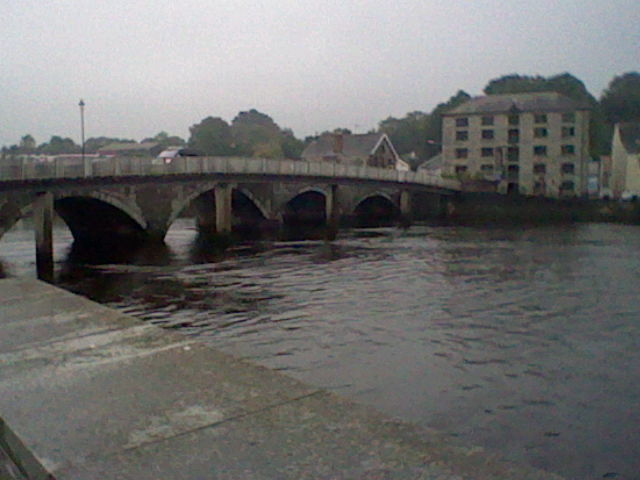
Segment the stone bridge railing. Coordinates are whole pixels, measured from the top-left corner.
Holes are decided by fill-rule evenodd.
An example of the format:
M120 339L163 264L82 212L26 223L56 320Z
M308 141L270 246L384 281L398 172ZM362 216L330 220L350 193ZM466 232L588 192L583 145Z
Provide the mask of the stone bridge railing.
M326 162L315 162L238 157L189 157L174 159L169 163L160 162L156 159L142 158L85 158L84 163L78 158L68 159L62 158L49 162L36 162L26 159L9 159L0 163L0 181L22 181L52 179L68 179L128 176L152 176L208 174L285 176L339 178L373 180L423 185L450 190L460 190L460 182L454 179L447 179L421 171L415 172L345 165Z

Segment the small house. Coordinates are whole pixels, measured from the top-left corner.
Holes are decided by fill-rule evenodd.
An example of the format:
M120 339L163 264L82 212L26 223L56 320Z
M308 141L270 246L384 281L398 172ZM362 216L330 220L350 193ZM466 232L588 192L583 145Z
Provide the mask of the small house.
M306 161L318 161L345 165L370 167L408 171L410 165L400 158L387 135L383 133L355 134L335 133L328 133L322 135L307 146L302 153L301 158Z
M610 182L613 198L627 200L636 197L640 197L640 123L617 123L614 128L614 134L612 144L611 164L612 163Z

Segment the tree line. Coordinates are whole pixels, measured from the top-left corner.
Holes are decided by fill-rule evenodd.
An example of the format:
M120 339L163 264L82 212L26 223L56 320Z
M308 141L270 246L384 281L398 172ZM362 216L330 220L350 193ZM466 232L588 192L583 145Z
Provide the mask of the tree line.
M186 146L204 155L227 156L250 156L272 158L298 158L307 144L318 136L309 136L303 140L296 138L291 129L281 127L267 114L252 109L240 112L230 123L219 117L209 116L189 128L190 135L187 140L162 132L141 141L158 143L161 147ZM628 72L613 78L598 100L589 92L582 81L568 73L548 77L511 74L490 80L482 91L487 95L497 94L554 91L591 106L592 110L590 130L591 155L609 154L610 150L613 125L618 122L640 122L640 72ZM378 127L374 131L387 133L398 153L409 160L414 166L440 152L443 114L472 98L467 92L460 90L445 102L438 104L431 112L411 111L401 118L389 117L379 122ZM32 135L28 134L21 138L18 144L2 148L2 155L31 154L51 155L80 153L82 148L71 139L54 136L47 142L38 145ZM136 143L136 140L105 137L92 137L85 141L85 153L94 153L111 143ZM348 129L335 129L346 133L350 133Z

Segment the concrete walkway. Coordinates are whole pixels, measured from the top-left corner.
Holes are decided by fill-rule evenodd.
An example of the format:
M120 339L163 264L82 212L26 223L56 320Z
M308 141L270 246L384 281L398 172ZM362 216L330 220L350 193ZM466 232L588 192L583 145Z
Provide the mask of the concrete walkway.
M0 279L0 419L0 445L28 478L68 480L159 479L385 479L482 480L511 479L526 480L559 479L555 475L503 463L478 448L450 447L440 435L383 416L377 412L262 367L236 359L182 335L146 324L47 284L29 279Z

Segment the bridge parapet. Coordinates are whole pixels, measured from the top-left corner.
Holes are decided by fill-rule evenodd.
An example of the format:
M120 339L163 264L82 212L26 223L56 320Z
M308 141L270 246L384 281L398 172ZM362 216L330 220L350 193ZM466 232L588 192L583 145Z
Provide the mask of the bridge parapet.
M454 179L448 179L422 171L418 172L410 172L378 168L354 166L325 162L313 162L292 160L237 157L190 157L175 159L170 163L158 163L156 159L144 158L129 158L118 157L105 159L92 159L84 164L76 159L57 159L53 162L35 162L23 159L9 159L0 165L0 181L20 181L54 179L69 179L105 177L213 174L269 175L280 176L342 178L375 180L429 186L452 190L460 190L460 182Z

